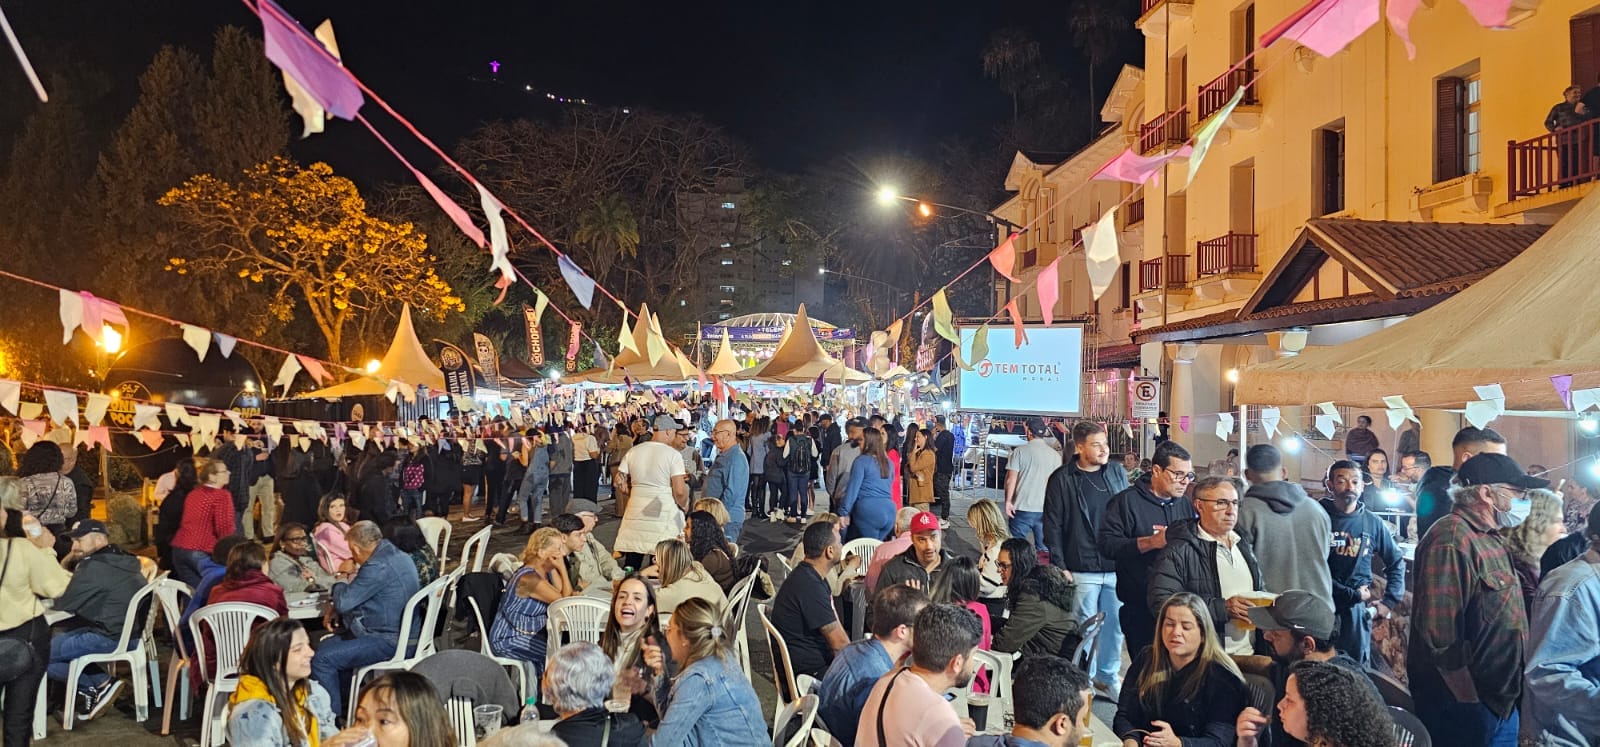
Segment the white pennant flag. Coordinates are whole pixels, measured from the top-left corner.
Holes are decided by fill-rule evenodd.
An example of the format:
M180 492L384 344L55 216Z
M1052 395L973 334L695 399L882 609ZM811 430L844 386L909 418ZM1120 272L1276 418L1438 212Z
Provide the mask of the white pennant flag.
M297 440L298 446L302 452L308 452L312 444L312 439L306 436L299 436Z
M1280 409L1275 407L1270 408L1263 408L1261 411L1261 417L1263 433L1269 437L1278 432L1278 428L1281 418Z
M358 452L364 450L368 440L365 434L357 430L352 431L348 434L352 445Z
M133 426L134 430L146 429L160 431L159 417L161 413L161 408L155 405L139 404L134 405L135 412Z
M77 428L78 407L76 395L71 392L45 389L43 395L52 420L59 425L65 425Z
M1337 415L1332 416L1325 414L1317 414L1314 418L1314 424L1317 430L1322 433L1325 439L1332 439L1335 433Z
M202 362L204 361L212 341L212 335L210 330L196 326L185 324L182 327L182 338L196 353Z
M1094 300L1098 300L1110 286L1121 265L1118 242L1118 234L1115 223L1115 207L1105 212L1095 224L1084 229L1083 233L1087 270Z
M175 428L182 425L186 425L190 423L190 416L187 409L178 404L169 402L165 404L165 413L170 424Z
M280 368L276 377L274 385L282 389L283 396L287 397L290 388L296 375L302 370L302 365L295 354L289 354Z
M1227 441L1233 429L1234 423L1234 416L1230 413L1219 413L1216 429L1216 435L1220 440Z
M1498 383L1473 387L1479 399L1494 404L1496 417L1505 413L1505 395L1502 386Z
M1482 428L1495 419L1499 414L1500 409L1503 405L1503 400L1480 400L1466 403L1464 416L1471 427Z
M508 284L515 281L515 272L508 258L509 249L507 228L503 217L501 203L480 184L474 183L480 197L480 204L485 213L490 229L490 238L492 257L492 270L501 273L500 282Z
M1415 416L1413 410L1406 402L1403 395L1390 395L1382 398L1387 408L1387 416L1391 429L1398 430L1401 424L1408 420L1419 422Z
M89 426L97 426L102 424L111 400L111 396L101 393L88 393L83 412Z
M222 413L230 419L236 431L241 432L245 430L247 426L241 415L235 410L230 409Z
M220 351L224 358L230 358L237 342L237 338L217 332L214 337Z
M21 415L19 407L21 386L19 382L11 380L0 380L0 406L14 415Z

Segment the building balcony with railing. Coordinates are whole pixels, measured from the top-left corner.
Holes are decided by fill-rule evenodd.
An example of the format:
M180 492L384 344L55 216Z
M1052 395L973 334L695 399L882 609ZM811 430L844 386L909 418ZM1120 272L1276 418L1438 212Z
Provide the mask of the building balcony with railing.
M1127 230L1131 228L1142 224L1145 219L1145 199L1142 197L1129 201L1121 212L1123 219L1123 229Z
M1577 199L1587 194L1600 174L1600 161L1597 157L1596 143L1600 135L1600 122L1590 121L1521 141L1509 141L1507 148L1507 200L1514 204L1519 202L1553 205Z
M1164 112L1140 126L1139 141L1140 154L1148 154L1166 149L1179 147L1188 140L1188 110L1182 110L1171 112Z
M1196 242L1196 277L1192 287L1202 300L1219 301L1248 294L1253 291L1261 276L1258 268L1257 235L1252 233L1231 232L1212 239Z
M1231 116L1231 127L1235 129L1253 130L1259 127L1261 119L1259 92L1259 73L1253 61L1246 61L1198 88L1196 127L1225 107L1239 89L1244 87L1244 94Z
M1193 14L1194 0L1141 0L1141 14L1135 25L1147 36L1165 34L1170 21L1188 18Z

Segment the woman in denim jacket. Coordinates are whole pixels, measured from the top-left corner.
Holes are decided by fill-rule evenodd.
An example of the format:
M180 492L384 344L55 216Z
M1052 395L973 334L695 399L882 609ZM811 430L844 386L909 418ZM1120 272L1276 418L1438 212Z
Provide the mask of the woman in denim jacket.
M655 671L660 679L658 702L664 704L662 719L649 744L653 747L708 747L712 745L758 745L770 741L756 693L735 658L733 631L722 628L723 609L705 599L693 598L683 602L675 610L666 634L672 657L681 665L678 675L670 680L661 675L666 672L664 653L659 647L647 642L643 643L645 663Z

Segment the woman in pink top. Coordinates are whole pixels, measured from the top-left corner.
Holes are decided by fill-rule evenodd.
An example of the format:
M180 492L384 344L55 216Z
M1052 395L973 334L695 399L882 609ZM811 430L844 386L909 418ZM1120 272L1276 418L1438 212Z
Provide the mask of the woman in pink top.
M346 500L344 496L336 494L329 494L323 498L319 506L318 513L320 522L314 530L314 536L319 561L325 570L331 574L348 573L352 571L352 554L345 538L345 533L349 528L346 518Z
M226 489L231 475L226 465L218 460L207 460L198 474L202 484L191 491L185 500L183 512L179 527L172 540L173 577L192 586L197 585L200 579L202 562L209 557L218 539L235 533L235 512L231 493Z
M886 456L891 466L891 475L890 492L891 498L897 511L905 505L903 499L903 486L901 476L901 450L902 441L900 432L896 426L886 423L884 427L885 434Z
M988 607L979 600L980 575L973 560L961 555L946 565L933 582L930 598L933 602L961 605L971 610L981 619L982 631L978 648L985 651L990 650L992 627ZM989 693L989 680L987 671L981 668L976 671L974 688L976 692Z

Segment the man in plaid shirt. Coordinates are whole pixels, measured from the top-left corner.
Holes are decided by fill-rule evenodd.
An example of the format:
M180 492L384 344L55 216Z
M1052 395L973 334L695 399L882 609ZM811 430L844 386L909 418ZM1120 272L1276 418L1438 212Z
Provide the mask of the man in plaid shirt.
M1528 476L1516 462L1503 454L1481 453L1462 463L1449 494L1454 508L1427 531L1416 550L1414 611L1408 650L1408 674L1418 713L1436 744L1469 747L1516 747L1519 723L1517 705L1523 686L1524 649L1528 622L1508 549L1499 532L1512 524L1509 513L1513 499L1521 498L1527 489L1548 487L1548 480Z

